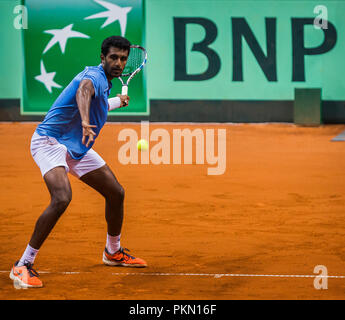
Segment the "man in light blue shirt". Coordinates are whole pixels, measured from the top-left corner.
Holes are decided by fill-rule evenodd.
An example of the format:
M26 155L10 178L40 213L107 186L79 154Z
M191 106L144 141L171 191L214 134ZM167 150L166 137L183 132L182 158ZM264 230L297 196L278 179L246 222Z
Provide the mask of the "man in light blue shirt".
M89 113L90 123L95 126L93 130L97 137L106 120L108 111L108 98L112 85L108 80L102 65L95 67L87 67L73 79L67 87L63 91L57 99L45 117L44 121L38 125L36 132L40 135L54 137L57 141L66 146L69 153L73 159L81 159L92 146L94 141L90 142L87 148L82 142L83 130L82 126L81 115L78 109L77 98L77 93L80 85L83 80L90 80L93 86L94 94L91 100Z
M92 148L93 144L106 120L109 108L108 99L112 85L110 80L121 75L126 65L130 50L130 42L125 38L118 36L112 36L103 41L101 51L101 64L97 66L87 67L73 79L69 85L62 92L37 128L31 140L31 152L34 159L40 169L51 196L51 201L49 205L37 220L33 233L25 251L20 259L13 266L9 277L22 287L42 287L43 285L36 272L32 267L36 256L43 243L71 201L71 188L67 173L69 172L102 194L106 201L105 214L107 225L107 235L106 244L103 254L103 262L110 266L147 267L146 262L142 259L131 256L120 245L120 239L123 217L124 190L111 170L104 161ZM122 107L128 106L129 96L117 95Z

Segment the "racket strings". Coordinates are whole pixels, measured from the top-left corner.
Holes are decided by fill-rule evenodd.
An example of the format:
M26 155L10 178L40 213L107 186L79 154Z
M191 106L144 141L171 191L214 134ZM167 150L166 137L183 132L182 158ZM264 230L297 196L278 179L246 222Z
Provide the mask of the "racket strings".
M125 74L132 73L141 66L141 65L144 61L145 57L145 55L144 51L139 48L131 48L129 57L128 58L126 66L123 72Z

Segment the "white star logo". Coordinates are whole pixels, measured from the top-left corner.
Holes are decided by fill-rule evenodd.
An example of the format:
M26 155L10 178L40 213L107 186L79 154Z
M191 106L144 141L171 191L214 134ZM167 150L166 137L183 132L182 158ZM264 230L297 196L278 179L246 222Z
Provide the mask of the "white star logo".
M47 90L51 93L52 93L52 87L61 88L62 86L58 84L53 80L55 76L56 72L53 72L47 73L44 66L43 61L42 59L41 62L41 67L40 65L41 74L35 77L36 80L42 82L45 86Z
M121 7L117 5L105 1L97 0L93 0L97 3L108 9L109 10L105 11L84 18L85 20L92 19L103 18L107 18L106 20L101 27L101 29L102 29L113 22L118 20L120 24L121 32L122 36L126 35L125 34L127 21L127 15L129 11L131 11L132 7Z
M89 38L89 36L79 32L75 31L72 30L73 24L71 24L61 29L45 30L44 33L52 34L54 36L53 37L49 42L43 52L43 54L45 53L52 47L57 43L59 43L61 51L64 54L67 41L70 38Z

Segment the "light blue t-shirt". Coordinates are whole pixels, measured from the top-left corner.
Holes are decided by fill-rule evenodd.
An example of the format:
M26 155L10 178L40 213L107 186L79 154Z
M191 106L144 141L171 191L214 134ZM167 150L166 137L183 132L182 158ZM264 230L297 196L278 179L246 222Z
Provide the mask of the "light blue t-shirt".
M106 121L108 112L108 99L112 85L107 79L105 73L101 64L98 66L87 67L74 78L58 97L46 115L42 123L39 124L36 131L40 136L45 135L53 137L60 143L66 146L69 153L73 159L81 159L94 144L92 141L87 148L82 142L82 131L81 118L76 99L76 93L79 87L80 82L85 79L90 79L94 85L95 94L91 101L89 118L90 120L90 125L96 125L97 127L91 129L97 134L94 138L98 137L100 131Z

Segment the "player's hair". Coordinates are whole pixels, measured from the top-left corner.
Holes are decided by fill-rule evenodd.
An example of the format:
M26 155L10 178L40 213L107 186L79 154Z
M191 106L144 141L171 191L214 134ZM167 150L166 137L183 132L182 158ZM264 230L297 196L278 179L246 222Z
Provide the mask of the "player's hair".
M119 36L110 36L104 40L101 47L101 51L104 56L105 56L108 54L110 47L115 47L119 49L128 51L128 53L130 52L130 48L131 44L126 38Z

